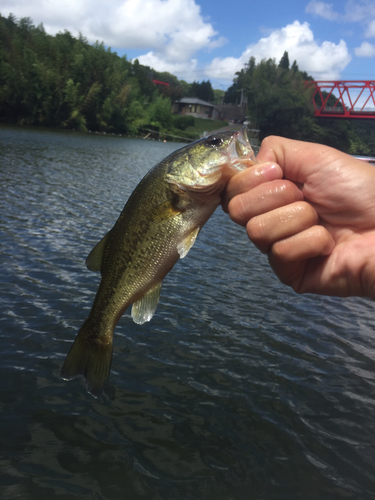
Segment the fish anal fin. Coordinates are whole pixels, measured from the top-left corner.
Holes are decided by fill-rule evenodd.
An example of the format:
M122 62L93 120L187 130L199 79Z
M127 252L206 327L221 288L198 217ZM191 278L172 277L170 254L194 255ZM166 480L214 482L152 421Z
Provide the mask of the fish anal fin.
M160 295L161 287L162 282L159 282L145 294L142 298L137 301L133 303L132 307L131 314L133 321L137 324L142 324L146 322L151 320L156 310L158 303Z
M89 254L86 260L86 264L87 268L91 271L101 271L105 248L106 248L110 235L111 231L109 231L94 247Z
M65 380L71 380L80 376L86 378L86 390L95 397L98 397L102 392L105 384L109 376L112 358L112 338L105 342L88 340L89 331L87 319L79 331L77 336L66 358L63 366L61 370L61 377Z
M177 250L180 256L180 258L184 258L188 253L194 244L200 230L200 227L197 227L186 237L180 242L179 242L177 246Z

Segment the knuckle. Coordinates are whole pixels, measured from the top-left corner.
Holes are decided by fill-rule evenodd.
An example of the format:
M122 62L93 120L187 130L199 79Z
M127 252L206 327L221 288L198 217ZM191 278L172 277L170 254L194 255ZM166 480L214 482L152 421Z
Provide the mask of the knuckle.
M231 199L228 204L228 212L230 217L232 221L240 225L245 225L248 219L246 206L241 196L239 195Z
M260 216L256 216L248 221L246 228L249 237L253 242L258 244L263 243L267 241L267 227L264 221L264 217Z
M303 201L299 203L301 211L305 219L308 224L313 225L318 221L318 215L316 211L313 206L309 203L305 201Z

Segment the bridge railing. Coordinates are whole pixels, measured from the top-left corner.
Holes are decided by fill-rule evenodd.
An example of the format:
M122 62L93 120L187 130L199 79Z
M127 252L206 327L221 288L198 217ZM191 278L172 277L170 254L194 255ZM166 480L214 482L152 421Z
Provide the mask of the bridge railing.
M305 88L312 88L312 100L314 107L314 115L318 117L351 118L360 118L375 119L375 81L366 80L360 81L305 81Z

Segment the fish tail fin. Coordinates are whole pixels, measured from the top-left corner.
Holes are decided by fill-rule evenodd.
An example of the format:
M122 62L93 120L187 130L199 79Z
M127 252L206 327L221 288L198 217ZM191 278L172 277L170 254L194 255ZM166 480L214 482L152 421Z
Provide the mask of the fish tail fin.
M109 343L107 337L105 342L99 340L93 341L93 337L89 333L88 321L86 320L79 331L75 340L66 358L63 366L61 370L61 377L65 380L71 380L77 377L82 376L86 379L86 390L95 397L98 397L102 392L105 384L109 376L112 358L112 337Z

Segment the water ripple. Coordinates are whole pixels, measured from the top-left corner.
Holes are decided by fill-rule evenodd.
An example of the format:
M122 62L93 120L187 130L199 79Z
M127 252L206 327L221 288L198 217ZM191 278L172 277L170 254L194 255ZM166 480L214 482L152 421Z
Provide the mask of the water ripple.
M83 262L92 247L114 223L127 197L150 167L178 146L172 144L36 130L0 128L0 179L3 194L0 200L0 353L0 415L2 426L0 441L1 498L124 498L148 498L164 500L257 499L374 499L375 345L374 304L366 300L299 296L279 283L268 267L267 259L252 246L242 228L233 224L220 208L205 226L189 256L178 263L164 281L158 311L151 322L141 327L133 323L128 310L116 329L112 375L102 398L95 400L84 392L82 381L66 383L59 378L60 367L74 337L91 306L100 277L87 271Z

